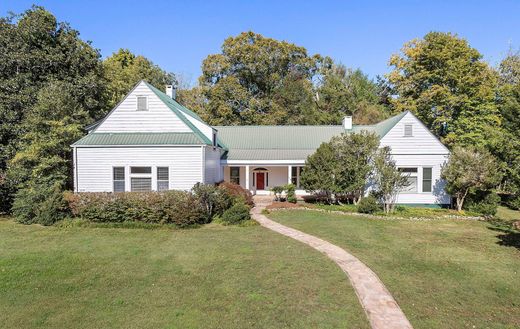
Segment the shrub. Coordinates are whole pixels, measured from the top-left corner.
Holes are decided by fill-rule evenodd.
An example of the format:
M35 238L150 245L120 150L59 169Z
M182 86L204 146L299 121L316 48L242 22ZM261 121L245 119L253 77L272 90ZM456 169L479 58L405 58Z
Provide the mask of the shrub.
M251 207L254 206L253 197L250 191L247 190L243 188L239 185L228 182L222 182L217 186L221 189L223 189L236 200L233 203L235 203L237 198L241 198L245 204L246 204Z
M358 212L361 213L372 214L381 210L382 209L376 198L374 196L370 195L371 196L364 197L361 199L357 206Z
M62 220L66 215L67 206L63 199L60 185L56 184L50 187L42 184L21 188L16 194L12 209L14 217L19 223L28 224L32 224L36 223L44 225L51 225L58 221Z
M207 222L207 215L200 202L192 193L184 191L167 191L165 192L159 192L137 193L133 192L119 193L81 193L75 194L68 192L63 195L73 215L92 222L114 222L137 221L149 223L169 223L174 224L179 227L184 227Z
M246 204L242 203L235 203L232 207L226 210L223 214L221 218L222 222L226 224L236 224L246 220L250 220L250 209Z
M230 208L235 201L235 197L230 194L228 189L223 188L219 188L216 186L211 184L207 184L197 183L192 189L192 193L198 200L204 213L206 218L206 222L210 222L215 216L220 216L226 209Z
M292 203L296 203L297 201L295 193L295 185L291 184L288 184L284 186L284 190L286 191L286 199L287 201Z
M282 194L284 191L284 186L275 186L271 188L271 190L274 194L275 196L275 200L277 201L281 201L282 199Z
M488 216L492 216L496 214L498 207L500 203L500 198L495 191L471 191L466 198L466 201L464 205L464 209L484 215Z
M512 209L516 210L520 210L520 195L518 196L516 196L509 199L506 204L508 204L506 205Z

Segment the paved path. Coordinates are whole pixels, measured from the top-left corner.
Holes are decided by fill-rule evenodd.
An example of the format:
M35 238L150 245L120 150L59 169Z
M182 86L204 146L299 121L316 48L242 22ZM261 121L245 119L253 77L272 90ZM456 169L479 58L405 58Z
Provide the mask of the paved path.
M410 323L392 296L374 272L358 259L341 248L326 241L294 229L285 226L271 220L260 213L271 200L266 198L259 198L255 200L256 207L251 210L252 217L263 226L274 231L287 236L304 243L325 254L339 266L347 275L353 287L373 329L403 329L412 328Z

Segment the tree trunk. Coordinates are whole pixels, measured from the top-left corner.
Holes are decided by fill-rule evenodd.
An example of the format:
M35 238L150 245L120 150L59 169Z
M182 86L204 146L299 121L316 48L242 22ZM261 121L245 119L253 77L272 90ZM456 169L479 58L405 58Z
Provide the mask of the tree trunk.
M459 212L462 211L463 204L466 196L467 196L469 189L462 194L457 195L456 199L457 205L457 209Z

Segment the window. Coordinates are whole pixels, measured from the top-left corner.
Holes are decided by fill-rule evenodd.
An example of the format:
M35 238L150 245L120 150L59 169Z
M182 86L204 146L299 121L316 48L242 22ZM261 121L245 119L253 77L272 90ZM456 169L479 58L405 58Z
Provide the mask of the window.
M423 168L422 187L422 192L432 192L432 168Z
M412 137L413 135L413 125L411 124L405 124L404 127L404 136L407 137Z
M146 111L148 110L147 103L147 97L145 96L138 96L137 99L137 111Z
M134 192L148 192L152 190L151 187L151 178L149 177L132 177L131 180L131 191Z
M134 192L147 192L152 190L152 186L151 167L130 167L131 191Z
M125 190L125 168L123 167L113 167L113 192L124 192Z
M240 167L230 167L230 181L235 184L240 184Z
M406 175L404 175L407 179L408 184L404 187L401 190L402 193L417 193L418 191L418 168L398 168L399 171Z
M302 169L304 167L294 166L291 169L291 183L297 187L298 189L300 186L300 180Z
M151 167L131 167L131 174L151 174Z
M157 190L160 191L164 191L169 190L169 168L167 167L157 167Z

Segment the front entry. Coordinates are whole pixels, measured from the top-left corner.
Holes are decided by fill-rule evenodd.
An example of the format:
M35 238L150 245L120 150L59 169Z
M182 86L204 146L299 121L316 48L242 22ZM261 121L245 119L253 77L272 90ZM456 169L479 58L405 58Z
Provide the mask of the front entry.
M257 189L260 190L264 190L265 188L265 173L263 172L257 172L256 175L257 185Z

